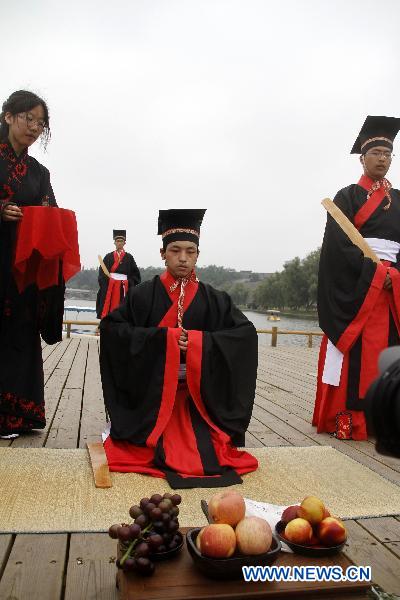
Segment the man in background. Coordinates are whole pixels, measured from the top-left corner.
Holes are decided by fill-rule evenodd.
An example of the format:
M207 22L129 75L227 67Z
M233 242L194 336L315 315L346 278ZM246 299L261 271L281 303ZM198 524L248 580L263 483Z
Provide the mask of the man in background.
M133 257L130 253L125 252L124 248L126 241L126 230L113 230L113 237L116 250L107 254L103 259L99 256L100 263L98 280L99 284L99 290L97 295L96 306L97 318L102 319L113 310L118 307L127 294L129 288L134 286L140 283L141 279L139 270Z

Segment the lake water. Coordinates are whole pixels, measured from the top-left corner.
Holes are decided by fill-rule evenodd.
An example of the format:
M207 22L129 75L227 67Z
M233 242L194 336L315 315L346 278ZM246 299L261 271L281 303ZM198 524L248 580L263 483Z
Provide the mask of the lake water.
M271 329L275 326L282 330L311 331L321 331L316 319L293 317L285 316L281 315L280 321L275 322L267 320L267 315L251 311L244 311L244 313L257 329ZM307 346L308 338L304 335L278 335L278 345L294 345ZM259 334L259 343L263 345L271 345L271 334ZM313 339L313 346L319 347L322 338L316 335Z
M270 329L275 325L278 329L289 330L320 331L317 320L282 316L279 322L268 321L265 314L249 311L244 313L257 329ZM80 311L66 310L64 314L64 320L71 320L86 321L97 320L96 312L84 312ZM286 335L278 335L278 345L299 345L304 346L308 343L306 336ZM88 308L95 309L95 301L76 299L71 298L65 301L65 308L73 307ZM90 334L94 334L97 326L81 325L72 326L73 333ZM271 334L259 334L259 342L263 345L271 345ZM313 345L319 346L321 337L313 337Z

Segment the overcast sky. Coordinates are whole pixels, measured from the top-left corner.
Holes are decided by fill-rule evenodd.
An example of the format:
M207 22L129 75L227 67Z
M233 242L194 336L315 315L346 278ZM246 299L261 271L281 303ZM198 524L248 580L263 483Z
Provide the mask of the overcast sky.
M158 208L207 208L201 238L199 265L214 264L265 272L280 270L286 260L309 253L320 245L326 218L319 201L360 178L359 157L348 154L366 115L400 116L400 2L396 0L228 0L126 0L62 0L21 0L12 3L0 0L2 51L0 55L0 93L2 102L15 89L27 88L45 97L50 107L52 139L45 154L37 143L30 152L48 167L59 206L76 211L82 263L85 267L97 266L97 256L113 249L112 228L127 228L127 250L132 252L140 266L159 265L160 240L156 235ZM400 149L387 178L400 188Z

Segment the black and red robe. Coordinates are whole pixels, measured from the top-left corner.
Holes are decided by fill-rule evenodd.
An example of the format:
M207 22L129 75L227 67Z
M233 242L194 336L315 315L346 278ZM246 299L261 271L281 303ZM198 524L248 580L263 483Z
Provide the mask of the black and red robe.
M111 471L139 472L167 479L172 487L219 487L241 482L240 474L257 469L257 460L246 452L238 450L235 446L244 445L244 435L251 417L255 391L257 364L257 335L254 327L232 303L228 294L192 280L186 287L182 325L188 332L188 349L186 355L186 381L177 381L183 360L177 343L182 331L177 325L177 305L180 287L171 292L174 279L167 271L162 275L131 289L125 302L101 322L100 364L105 402L111 421L110 435L103 441Z
M61 280L58 285L39 292L35 284L30 285L20 294L12 273L13 254L15 247L17 224L13 222L0 220L0 435L7 435L45 426L45 416L43 370L40 336L48 343L54 343L62 339L62 328L64 293L64 285ZM10 201L21 207L46 205L57 206L50 182L49 171L25 151L17 156L9 142L0 143L0 210Z
M364 256L360 249L354 245L330 215L328 215L319 268L318 297L318 309L320 325L325 334L320 351L317 391L313 422L319 432L334 432L338 437L358 440L367 439L366 423L363 410L366 391L378 372L377 360L380 353L386 347L399 344L400 288L399 258L400 240L400 191L390 189L391 204L383 186L371 193L374 181L365 175L358 183L339 191L334 201L360 232L381 260L379 265ZM387 290L383 287L387 273L391 276L392 290Z
M139 284L141 280L140 272L132 255L123 250L119 253L116 251L106 254L103 261L112 277L108 278L100 266L98 278L99 288L96 301L96 309L97 317L100 319L119 306L126 295L129 288Z

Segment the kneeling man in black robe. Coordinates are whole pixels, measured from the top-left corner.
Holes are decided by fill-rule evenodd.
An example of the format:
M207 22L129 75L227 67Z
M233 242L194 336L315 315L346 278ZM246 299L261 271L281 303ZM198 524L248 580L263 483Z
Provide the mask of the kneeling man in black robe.
M100 327L100 363L104 396L112 427L102 436L110 470L142 473L164 478L175 488L226 486L241 483L241 474L256 470L258 464L254 456L235 447L244 445L244 437L251 417L255 391L258 349L256 329L233 304L228 294L198 281L194 269L198 258L200 229L205 210L160 210L158 225L163 244L161 255L167 268L163 274L130 289L124 303L102 320Z

